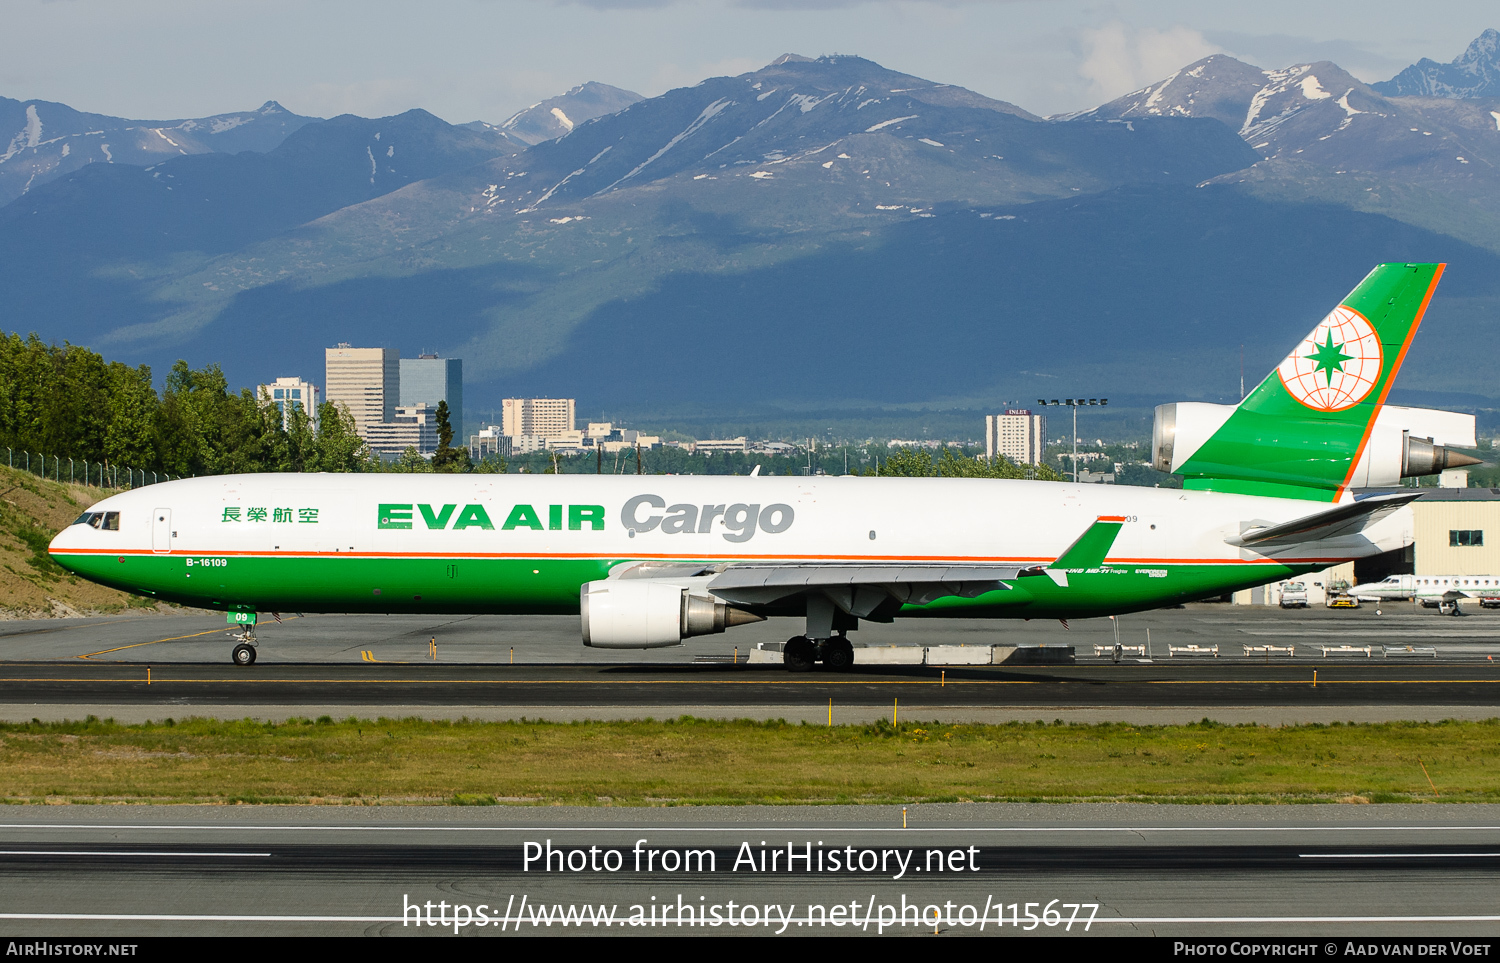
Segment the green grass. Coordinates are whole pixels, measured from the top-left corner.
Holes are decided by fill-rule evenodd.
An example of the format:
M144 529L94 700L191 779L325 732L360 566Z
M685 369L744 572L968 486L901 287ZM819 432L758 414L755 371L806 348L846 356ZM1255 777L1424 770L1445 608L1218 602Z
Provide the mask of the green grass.
M1158 727L1053 724L957 725L911 723L824 727L775 722L678 720L604 723L369 721L324 718L276 724L195 719L126 726L105 720L0 725L0 800L11 802L151 802L425 804L601 804L624 805L866 803L961 801L1347 802L1500 801L1500 763L1492 754L1500 722L1269 727L1204 724Z

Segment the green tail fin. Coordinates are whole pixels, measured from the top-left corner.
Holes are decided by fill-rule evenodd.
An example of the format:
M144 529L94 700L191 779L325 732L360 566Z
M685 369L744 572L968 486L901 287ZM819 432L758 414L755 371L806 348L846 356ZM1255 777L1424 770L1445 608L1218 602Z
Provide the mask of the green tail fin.
M1383 404L1445 266L1441 264L1383 264L1376 267L1278 366L1179 467L1185 488L1335 501L1347 488Z

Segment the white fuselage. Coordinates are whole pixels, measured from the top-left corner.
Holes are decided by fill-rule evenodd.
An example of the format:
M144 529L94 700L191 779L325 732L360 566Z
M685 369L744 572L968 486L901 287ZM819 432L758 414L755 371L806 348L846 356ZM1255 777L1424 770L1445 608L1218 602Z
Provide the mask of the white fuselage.
M1270 556L1225 544L1247 527L1291 521L1327 509L1327 503L1207 492L1004 480L828 477L362 474L268 474L216 476L169 482L111 496L90 510L120 512L117 532L77 524L61 532L51 545L54 553L74 552L267 557L350 553L382 558L419 556L598 557L629 559L845 559L1049 562L1102 515L1127 518L1108 556L1119 564L1255 566L1270 563L1321 566L1403 547L1411 543L1411 511L1403 508L1355 536L1279 548Z
M1390 576L1382 581L1355 585L1346 593L1353 597L1369 600L1484 598L1500 598L1500 575L1415 575L1407 574Z

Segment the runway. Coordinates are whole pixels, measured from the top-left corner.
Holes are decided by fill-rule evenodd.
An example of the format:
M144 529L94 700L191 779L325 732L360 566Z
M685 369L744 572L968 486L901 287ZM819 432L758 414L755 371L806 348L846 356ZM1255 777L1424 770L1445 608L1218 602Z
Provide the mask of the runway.
M0 918L11 936L291 935L584 934L898 935L1227 936L1273 933L1341 937L1491 935L1500 921L1491 896L1500 876L1500 806L1218 807L1115 805L1042 806L969 804L884 807L699 808L662 810L261 807L85 807L11 810L0 824ZM540 920L570 909L576 915L569 927ZM627 926L633 906L653 922ZM704 926L709 908L718 908L719 926ZM585 905L591 922L576 922Z
M18 937L422 934L860 935L1243 936L1290 934L1335 938L1491 935L1500 923L1491 895L1500 879L1500 806L1230 807L953 804L907 808L860 807L586 809L513 807L8 807L0 824L0 927ZM1199 605L1120 620L1123 643L1152 642L1154 661L1093 659L1091 645L1114 640L1108 619L1073 624L905 623L860 629L864 645L1074 643L1081 657L1073 666L857 666L853 672L796 674L742 660L758 642L780 642L798 629L793 621L766 623L673 649L619 653L582 648L574 619L295 617L262 627L261 661L249 668L231 666L223 621L215 615L0 623L0 719L316 716L620 719L685 715L850 722L883 719L1133 721L1319 722L1500 717L1499 617L1487 612L1453 620L1411 610L1303 613ZM740 858L787 847L908 855L911 870L752 871ZM536 871L535 854L549 843L561 851L618 850L621 869ZM697 871L633 868L635 848L699 852ZM1437 658L1381 658L1380 638L1429 644ZM1296 657L1249 659L1239 653L1250 642L1294 645ZM1219 644L1221 658L1161 658L1164 646ZM1322 658L1320 644L1372 644L1374 658ZM655 917L639 927L618 923L637 911Z
M1115 627L1106 618L1072 624L910 621L861 628L858 646L1073 644L1078 664L1053 666L858 665L851 672L792 674L774 664L745 664L757 644L781 641L797 630L796 620L774 620L667 649L618 651L588 649L578 643L576 618L560 617L288 616L259 628L261 659L251 668L228 663L229 629L214 615L0 623L0 720L59 719L91 714L123 721L203 715L276 719L309 714L561 719L694 715L819 721L866 722L900 713L947 721L1043 720L1160 722L1217 721L1266 723L1490 718L1500 713L1500 616L1485 610L1457 619L1413 609L1291 612L1219 605L1199 605L1120 619L1121 642L1151 645L1152 659L1095 658L1093 645L1113 643ZM1245 657L1245 646L1269 644L1295 650L1293 655ZM1172 648L1218 646L1218 658L1166 656ZM1328 656L1322 648L1346 644L1360 651Z
M602 650L583 647L576 616L416 616L314 615L303 618L287 612L280 624L266 617L259 627L261 669L272 663L431 663L429 644L436 643L438 664L566 664L680 665L743 658L760 644L779 644L802 630L801 620L783 618L734 628L727 633L690 639L683 646L644 650ZM1120 617L1119 640L1126 645L1149 645L1151 657L1166 663L1170 647L1219 645L1221 660L1244 660L1244 646L1293 645L1299 659L1322 658L1321 646L1345 645L1371 646L1378 659L1384 645L1433 647L1440 661L1484 661L1500 654L1500 612L1469 605L1461 618L1447 617L1403 603L1377 615L1371 606L1356 610L1281 610L1264 607L1201 604ZM190 613L178 616L128 616L0 622L0 662L92 661L135 664L202 663L227 665L232 642L222 615ZM1083 661L1092 660L1093 645L1113 645L1115 625L1110 619L1077 620L1066 627L1054 621L905 619L889 624L864 623L851 637L857 646L946 645L1073 645Z

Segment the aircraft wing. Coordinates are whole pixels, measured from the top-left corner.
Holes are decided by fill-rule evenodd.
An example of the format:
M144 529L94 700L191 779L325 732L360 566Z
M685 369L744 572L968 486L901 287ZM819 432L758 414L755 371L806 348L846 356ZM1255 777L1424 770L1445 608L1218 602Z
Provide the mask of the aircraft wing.
M1082 571L1101 565L1125 519L1108 515L1097 520L1055 561L1047 565L959 563L804 561L735 563L706 585L714 595L736 605L767 605L798 596L823 595L844 611L859 618L879 618L903 604L923 605L945 597L974 598L992 591L1011 591L1010 582L1020 578L1045 575L1060 586L1067 587L1067 571Z
M1356 534L1420 497L1423 492L1400 492L1372 496L1285 523L1253 527L1242 533L1225 539L1227 544L1258 550L1279 548Z
M851 614L866 618L888 599L901 604L924 604L949 596L973 598L991 591L1011 589L1007 582L1026 575L1042 574L1040 567L908 563L828 562L760 562L735 564L707 584L710 592L728 602L747 605L770 604L795 596L816 593L826 595Z

